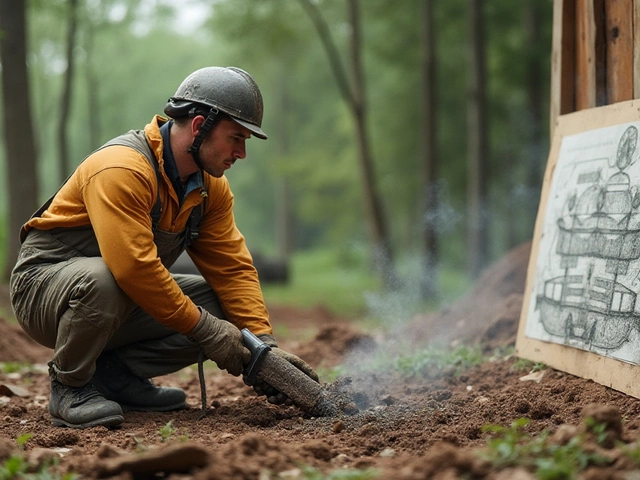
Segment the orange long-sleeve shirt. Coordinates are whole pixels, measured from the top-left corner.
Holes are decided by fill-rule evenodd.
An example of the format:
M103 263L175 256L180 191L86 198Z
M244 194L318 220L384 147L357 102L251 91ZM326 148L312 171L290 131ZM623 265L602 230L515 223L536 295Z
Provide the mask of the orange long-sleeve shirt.
M123 146L110 146L94 153L84 160L57 194L49 207L41 216L31 219L23 228L44 230L92 225L102 257L118 284L131 299L158 321L182 333L188 333L197 323L197 307L181 290L159 258L153 236L150 213L157 199L158 183L155 171L146 158L134 149ZM203 171L203 181L208 197L199 228L199 236L190 248L190 255L201 273L217 294L227 319L240 328L248 328L255 334L272 333L257 274L243 236L236 227L233 212L233 195L226 177L215 178ZM198 189L188 193L181 206L163 167L163 142L159 127L167 120L157 115L143 130L159 164L161 175L160 195L162 210L158 228L168 232L181 232L185 227L192 209L202 203L203 197Z

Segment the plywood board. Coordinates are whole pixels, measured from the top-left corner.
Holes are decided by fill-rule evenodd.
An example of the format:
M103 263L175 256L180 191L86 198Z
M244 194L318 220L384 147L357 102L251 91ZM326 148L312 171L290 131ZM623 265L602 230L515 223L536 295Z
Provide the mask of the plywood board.
M640 398L640 284L640 188L640 120L640 101L636 100L581 111L561 116L555 129L545 175L528 272L525 295L516 344L517 355L600 383Z

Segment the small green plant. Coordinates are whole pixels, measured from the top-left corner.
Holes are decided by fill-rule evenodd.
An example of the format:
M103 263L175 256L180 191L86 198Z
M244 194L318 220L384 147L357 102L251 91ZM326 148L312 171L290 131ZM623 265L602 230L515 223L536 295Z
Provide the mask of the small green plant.
M144 439L136 436L132 437L136 443L136 447L135 451L138 453L143 453L147 451L148 449L146 445L144 443Z
M376 478L379 476L379 472L374 469L357 470L339 469L327 474L323 473L317 469L310 466L302 466L302 472L303 476L301 478L304 480L371 480Z
M14 479L23 478L28 468L28 464L22 455L17 454L13 454L0 465L0 480L9 480Z
M529 420L522 418L515 421L508 427L496 425L488 425L483 427L483 431L493 434L494 438L489 441L486 449L481 455L497 467L521 466L535 472L537 478L541 480L570 480L575 478L576 473L583 470L590 465L606 465L612 461L601 455L586 451L583 446L583 438L579 436L574 437L563 445L551 443L548 438L548 431L543 431L538 437L530 437L523 429L528 425Z
M62 475L52 472L59 463L57 458L45 463L36 473L27 473L30 467L24 456L24 449L26 444L32 436L29 432L19 436L16 440L18 451L5 460L0 466L0 480L73 480L79 477L75 474L69 473Z
M5 374L21 372L27 370L27 371L31 369L31 365L20 362L10 361L12 362L0 362L0 370Z
M522 358L518 358L511 367L512 370L521 371L525 371L531 373L544 370L548 367L542 362L535 362Z
M187 429L183 427L184 428L181 428L179 432L180 432L178 436L178 440L182 442L187 441L190 439L189 434Z
M606 423L597 422L594 418L589 416L584 419L584 421L588 428L591 433L595 436L596 442L600 445L604 444L608 437L608 432L606 431L607 425Z
M26 444L30 439L33 435L30 433L26 433L17 437L16 442L18 446L21 450L23 450Z
M162 442L166 442L175 434L176 430L175 426L173 424L173 420L171 420L161 428L159 429L158 433L160 434L161 440Z
M188 430L184 427L179 430L175 427L172 419L168 423L158 430L158 432L161 438L161 442L167 442L172 439L176 438L180 441L185 441L189 440ZM135 440L138 441L138 439Z

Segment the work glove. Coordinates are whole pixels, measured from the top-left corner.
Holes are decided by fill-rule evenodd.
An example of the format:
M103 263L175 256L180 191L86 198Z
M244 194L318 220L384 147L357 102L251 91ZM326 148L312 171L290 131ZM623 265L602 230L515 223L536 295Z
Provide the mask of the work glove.
M219 319L205 310L198 307L201 313L200 319L192 331L186 335L201 346L207 358L215 362L220 369L225 369L231 374L235 376L241 375L245 365L250 361L251 353L244 345L241 332L238 328L228 321Z
M294 355L279 348L273 336L268 334L257 335L258 338L271 347L271 353L284 359L290 363L315 381L319 383L319 378L317 374L305 361ZM280 392L262 379L259 371L253 386L254 391L260 396L266 396L269 403L277 405L284 404L290 405L292 403L284 393Z

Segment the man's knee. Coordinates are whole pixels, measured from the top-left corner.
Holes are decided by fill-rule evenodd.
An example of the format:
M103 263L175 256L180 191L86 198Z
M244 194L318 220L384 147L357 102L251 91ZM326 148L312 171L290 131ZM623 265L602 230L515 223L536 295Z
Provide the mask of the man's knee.
M72 302L75 300L87 305L92 305L97 304L101 310L108 311L114 308L121 310L121 304L129 305L131 301L117 283L111 272L100 257L82 259L81 264L71 269L72 276L77 269L77 284L73 290L71 297Z

